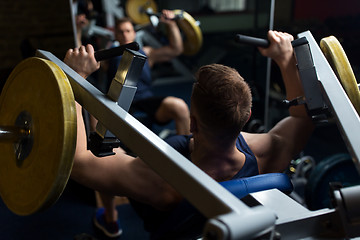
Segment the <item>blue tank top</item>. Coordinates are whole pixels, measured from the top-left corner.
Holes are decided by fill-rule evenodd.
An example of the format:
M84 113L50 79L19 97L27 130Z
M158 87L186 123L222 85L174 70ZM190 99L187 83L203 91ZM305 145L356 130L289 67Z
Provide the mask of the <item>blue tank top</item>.
M187 203L187 201L180 203L185 205L184 209L176 210L180 214L176 214L175 218L181 218L174 221L168 219L173 217L172 212L160 211L153 208L148 205L140 203L131 199L129 200L137 213L144 221L144 228L151 233L152 237L165 229L168 230L174 226L168 226L162 230L161 226L164 224L165 218L176 226L185 219L189 220L186 227L190 226L201 225L205 223L206 218L195 209ZM246 159L243 167L232 179L254 176L259 174L257 161L255 156L249 147L241 134L237 138L236 146L241 152L245 154ZM192 135L176 135L166 139L166 142L185 157L190 160L190 152L189 145ZM197 226L201 229L202 226Z
M236 142L236 146L239 151L243 153L244 153L245 157L246 157L244 165L240 171L236 174L234 175L232 179L234 179L253 176L259 174L257 161L255 156L247 144L245 140L242 135L243 134L239 134L239 135ZM185 157L189 159L190 159L190 156L189 143L192 136L190 135L177 135L170 137L165 141Z
M138 80L137 86L137 90L133 100L135 103L135 101L151 97L153 96L153 94L151 90L152 79L151 74L151 70L147 60L143 67L143 69L140 77ZM109 67L107 73L108 85L107 83L106 91L107 91L110 85L110 84L116 73L121 60L122 56L118 56L109 60ZM146 56L145 52L141 49L140 48L139 52L144 55ZM111 46L115 48L116 45Z

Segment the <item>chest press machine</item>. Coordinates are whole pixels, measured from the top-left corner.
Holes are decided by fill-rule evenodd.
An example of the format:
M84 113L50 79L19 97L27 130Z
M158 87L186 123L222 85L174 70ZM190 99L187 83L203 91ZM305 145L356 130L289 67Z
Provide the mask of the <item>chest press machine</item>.
M66 97L59 104L68 104L70 109L60 105L61 113L74 110L74 96L77 101L101 122L102 127L100 132L110 131L168 182L208 219L203 234L203 239L281 239L316 238L346 238L360 236L360 209L356 205L360 200L360 186L336 190L332 193L337 206L333 209L325 209L311 212L278 190L291 190L291 186L284 187L275 180L276 184L271 186L265 186L272 174L257 176L256 181L249 179L231 182L221 185L195 166L124 110L115 100L103 94L56 57L49 52L38 50L38 55L44 64L64 80L70 79L66 87ZM58 123L63 129L58 131L61 141L54 143L67 151L60 151L59 156L51 166L45 161L38 162L36 158L45 158L49 156L33 156L43 149L38 144L46 141L46 137L37 134L42 127L38 122L44 117L36 111L39 106L29 107L24 103L17 107L16 101L9 97L7 93L13 93L17 87L16 74L13 81L5 85L0 101L0 117L1 134L6 143L0 143L0 154L7 157L2 162L0 169L0 193L6 205L14 212L20 215L28 215L51 206L58 198L64 189L70 174L75 146L73 129L76 128L76 118L70 116L70 123ZM336 120L352 155L355 164L359 169L360 149L360 139L355 137L360 131L360 119L310 32L298 34L306 40L298 46L294 46L301 78L306 89L308 84L315 84L323 97L315 104L314 113L318 114L329 108ZM131 68L141 69L143 58L138 58L136 51L128 51L132 60L132 64L123 64L123 83L125 83L127 74ZM42 184L45 172L39 164L43 164L54 169L56 176L49 177L50 185L35 188L31 185ZM308 107L312 106L310 102L319 92L306 92L304 97ZM312 58L313 62L301 62L302 54ZM35 164L38 174L27 172L30 166ZM30 70L29 74L41 74ZM27 77L26 80L32 81L33 77ZM242 201L237 199L247 195ZM10 111L11 106L17 110ZM66 140L72 143L66 145ZM34 68L36 64L28 67ZM57 115L55 117L65 118ZM51 116L47 116L52 121Z
M360 130L359 105L360 96L359 89L346 56L339 42L333 36L322 39L319 46L310 32L298 33L298 39L293 42L294 51L300 76L304 90L304 96L300 99L294 99L299 104L305 103L308 111L315 121L333 117L341 133L356 168L360 173L360 139L358 135ZM275 231L283 239L348 239L360 236L360 209L358 205L360 201L360 185L351 187L332 190L331 195L334 209L323 209L316 211L310 211L291 200L279 191L271 190L249 194L264 206L275 210L277 217Z

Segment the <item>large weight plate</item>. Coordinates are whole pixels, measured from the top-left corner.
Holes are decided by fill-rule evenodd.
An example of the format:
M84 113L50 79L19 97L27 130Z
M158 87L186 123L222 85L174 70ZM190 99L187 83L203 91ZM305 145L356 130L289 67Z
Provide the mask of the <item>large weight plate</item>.
M19 164L15 155L14 143L0 143L0 194L4 202L11 211L19 215L28 215L46 209L56 202L62 193L70 176L76 144L76 111L73 93L69 82L63 71L54 63L44 59L33 57L25 60L18 64L12 72L7 80L0 97L0 126L14 126L18 116L25 112L31 119L30 129L33 142L30 152L24 160Z
M190 56L194 55L199 51L201 47L203 42L201 29L196 21L191 15L186 12L182 10L174 10L175 15L183 14L183 18L179 19L177 23L182 33L184 38L183 40L184 50L183 54L186 55Z
M149 17L144 11L147 9L151 8L154 13L157 13L157 7L156 3L152 0L127 0L126 3L125 8L127 16L129 16L135 24L146 24L150 23L150 21Z
M177 24L183 36L183 41L184 49L183 54L189 56L195 55L200 49L203 41L202 34L200 27L196 20L187 12L182 10L176 9L174 11L175 15L179 15L182 17L177 20ZM136 24L146 24L150 23L150 19L148 15L144 11L149 8L151 8L154 14L158 12L156 3L152 0L128 0L126 3L126 12L128 17Z
M360 94L356 79L352 69L349 61L340 43L335 36L330 36L325 38L321 39L320 44L321 49L329 63L339 79L344 89L357 112L360 116Z

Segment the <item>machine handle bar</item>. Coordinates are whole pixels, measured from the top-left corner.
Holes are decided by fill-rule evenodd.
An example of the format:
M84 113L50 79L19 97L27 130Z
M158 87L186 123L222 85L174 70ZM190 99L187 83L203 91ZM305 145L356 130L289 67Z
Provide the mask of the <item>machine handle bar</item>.
M139 49L139 45L137 42L133 42L131 43L122 45L118 47L103 50L99 50L95 52L95 59L98 61L106 60L108 59L122 55L125 49L132 49L130 50L138 51Z
M252 45L257 47L261 47L266 48L268 47L270 43L269 42L267 39L264 39L253 37L248 36L240 34L236 34L235 41L241 43Z

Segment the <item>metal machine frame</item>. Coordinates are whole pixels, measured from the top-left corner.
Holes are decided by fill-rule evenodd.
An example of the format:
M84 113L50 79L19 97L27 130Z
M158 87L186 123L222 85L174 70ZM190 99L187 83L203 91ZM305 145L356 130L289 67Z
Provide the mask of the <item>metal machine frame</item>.
M102 123L106 128L117 136L120 140L140 157L202 213L209 219L204 231L204 239L251 239L259 237L271 239L281 236L281 239L288 239L330 237L342 238L360 236L360 214L356 206L360 199L360 186L337 190L333 193L338 206L334 209L324 209L317 211L310 211L286 195L277 190L269 190L251 194L241 201L175 150L124 110L116 103L98 90L51 53L39 50L40 55L56 63L68 76L73 89L76 100ZM310 32L303 32L298 37L306 37L309 44L314 63L317 76L322 89L324 97L331 108L356 163L359 168L360 144L360 138L356 137L360 130L360 120L332 70Z
M309 44L312 57L313 57L313 63L316 69L317 76L325 103L329 107L334 118L350 153L359 173L360 171L360 139L357 134L360 133L360 118L352 104L338 79L312 35L309 31L298 34L298 37L305 37Z
M356 186L333 191L333 204L337 206L333 209L323 209L316 211L311 211L307 209L277 190L271 190L250 194L255 199L262 205L274 210L277 215L275 231L281 236L281 239L297 239L301 238L314 239L325 238L340 239L356 237L360 236L360 209L354 205L360 202L360 186ZM301 80L304 88L305 98L309 112L316 118L319 114L329 110L334 117L354 162L360 173L360 148L360 140L357 135L360 131L360 118L345 92L336 76L311 33L307 31L302 33L298 34L298 38L303 38L304 42L297 46L294 46L294 50Z
M117 104L117 102L112 100L102 93L63 62L49 52L38 50L39 55L57 64L65 73L68 77L70 82L77 102L85 108L88 112L94 116L128 147L140 157L155 171L161 176L170 184L192 204L209 219L213 219L210 226L210 231L218 235L217 239L229 239L247 238L261 234L265 231L272 230L275 222L275 213L260 206L255 208L250 208L219 184L213 179L179 153ZM258 224L249 226L243 223L251 221ZM206 199L205 203L202 199Z

